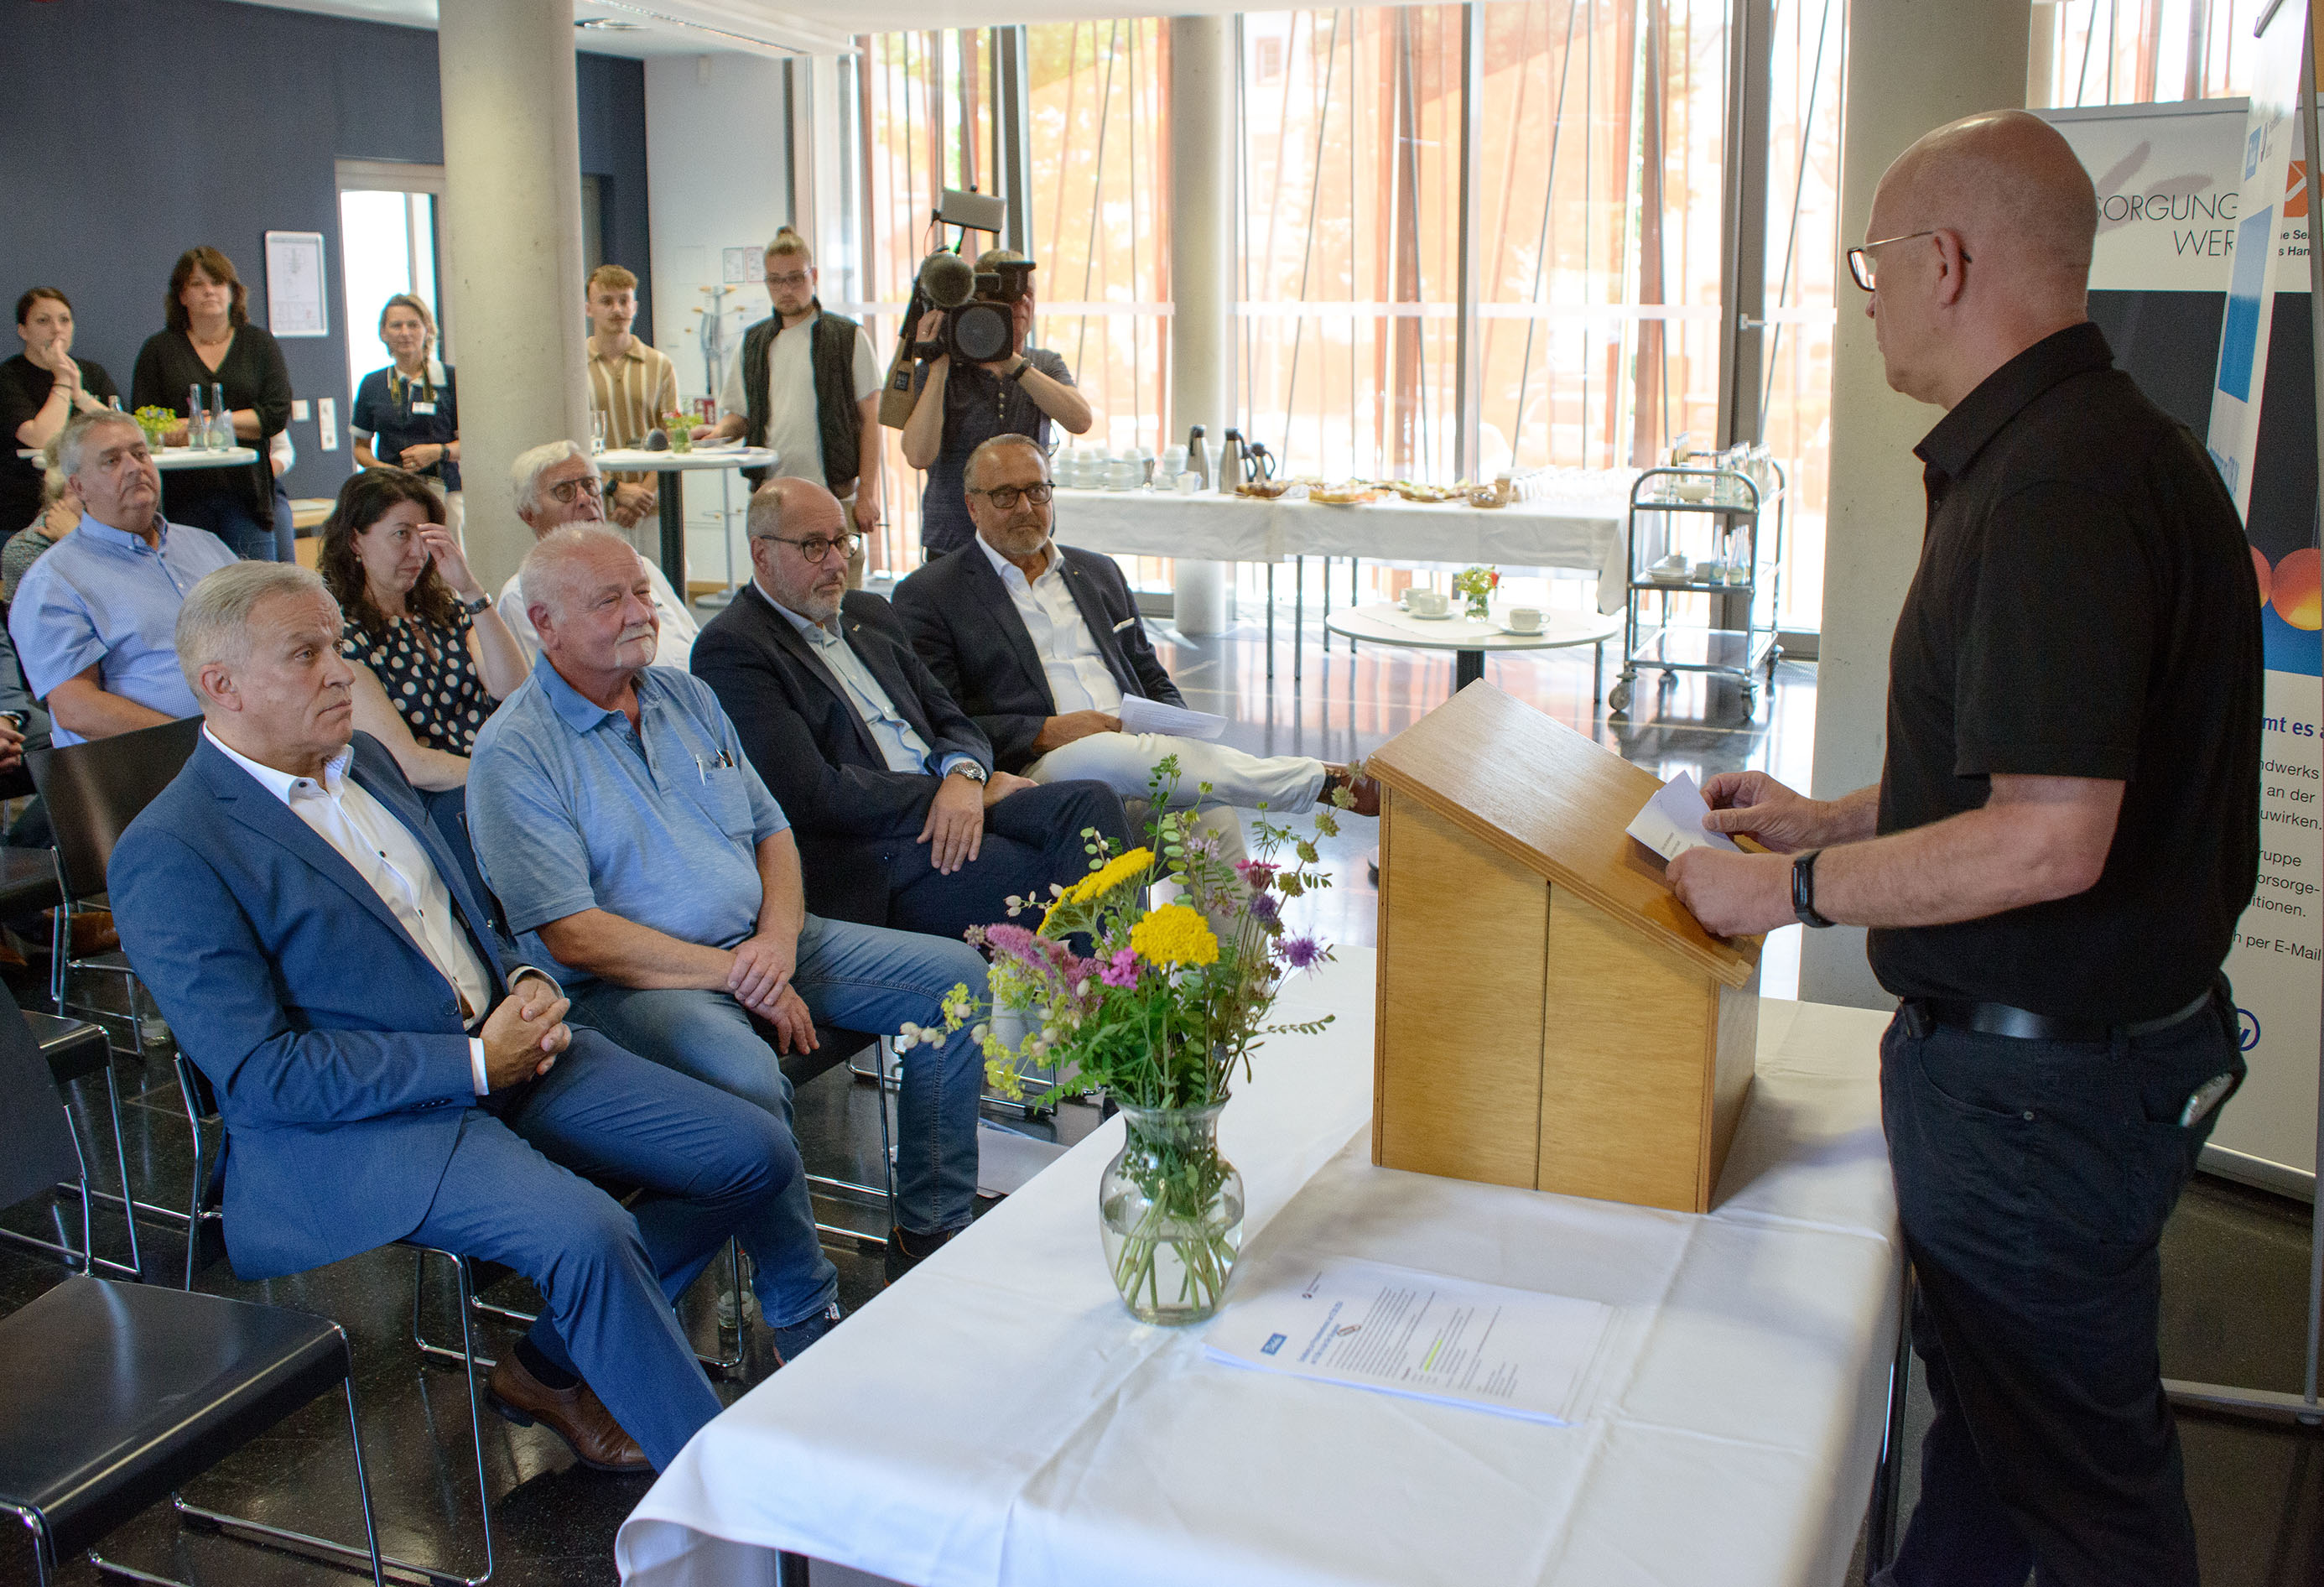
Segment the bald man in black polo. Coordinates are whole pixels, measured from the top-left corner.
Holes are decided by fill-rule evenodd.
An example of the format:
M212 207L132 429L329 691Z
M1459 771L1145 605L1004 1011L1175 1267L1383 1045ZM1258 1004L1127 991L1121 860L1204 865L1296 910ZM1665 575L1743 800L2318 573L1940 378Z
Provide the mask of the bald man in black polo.
M1833 801L1807 800L1756 772L1711 780L1712 826L1757 835L1777 854L1684 854L1669 868L1673 887L1709 928L1724 934L1842 922L1868 926L1872 968L1902 1001L1883 1045L1883 1110L1905 1242L1921 1284L1912 1327L1937 1409L1923 1449L1922 1494L1896 1561L1877 1582L1911 1587L2124 1587L2198 1581L2179 1442L2158 1370L2159 1234L2225 1100L2245 1072L2222 964L2257 876L2262 658L2255 574L2234 506L2199 441L2140 394L2085 313L2097 208L2091 182L2055 129L2019 111L1952 123L1918 142L1883 176L1863 245L1849 254L1895 389L1948 411L1919 446L1929 503L1923 556L1893 640L1886 761L1880 784Z

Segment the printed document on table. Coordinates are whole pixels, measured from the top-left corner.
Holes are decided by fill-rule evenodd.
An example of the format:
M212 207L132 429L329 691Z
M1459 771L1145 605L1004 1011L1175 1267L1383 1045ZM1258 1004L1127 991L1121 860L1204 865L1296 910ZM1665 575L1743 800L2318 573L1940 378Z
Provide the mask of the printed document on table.
M1738 845L1726 835L1705 830L1702 821L1710 809L1690 773L1682 770L1655 794L1626 829L1628 833L1668 860L1692 848L1711 846L1739 853Z
M1451 1278L1353 1259L1288 1257L1270 1265L1276 1282L1231 1301L1211 1328L1206 1342L1210 1357L1230 1363L1564 1426L1578 1413L1577 1389L1606 1333L1612 1308L1599 1303Z
M1137 697L1124 696L1117 712L1124 734L1151 734L1203 740L1216 739L1225 728L1224 716L1185 708Z

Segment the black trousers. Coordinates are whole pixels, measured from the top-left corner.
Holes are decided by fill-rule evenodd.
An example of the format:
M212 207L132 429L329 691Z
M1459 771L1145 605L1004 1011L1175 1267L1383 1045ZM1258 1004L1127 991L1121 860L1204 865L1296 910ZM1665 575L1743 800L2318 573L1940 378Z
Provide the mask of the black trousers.
M1107 785L1093 780L1067 780L1019 789L987 807L979 856L947 876L932 866L929 844L914 843L910 833L882 841L880 853L890 882L890 927L958 939L968 927L1010 922L1005 900L1011 896L1047 899L1051 883L1071 884L1087 873L1091 863L1082 832L1092 827L1107 838L1116 854L1133 846L1121 801ZM1039 925L1038 911L1014 922L1030 927Z
M1901 1014L1883 1038L1883 1112L1906 1247L1920 1280L1912 1333L1936 1407L1923 1446L1920 1497L1894 1565L1877 1581L1897 1587L2023 1587L2030 1572L2043 1587L2192 1587L2199 1578L2177 1430L2159 1379L2159 1236L2217 1117L2216 1110L2190 1129L2178 1121L2191 1093L2215 1075L2243 1073L2230 1000L2223 994L2209 1009L2164 1031L2130 1041L2064 1043L1989 1036L1941 1026L1914 1037Z

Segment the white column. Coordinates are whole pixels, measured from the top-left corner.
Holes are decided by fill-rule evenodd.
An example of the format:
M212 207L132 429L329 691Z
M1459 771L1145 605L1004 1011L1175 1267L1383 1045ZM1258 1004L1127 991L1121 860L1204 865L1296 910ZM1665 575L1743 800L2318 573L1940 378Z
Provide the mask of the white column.
M563 437L588 444L590 405L586 376L576 98L571 0L460 0L441 8L438 34L447 180L444 276L456 328L467 548L479 577L493 589L514 569L531 542L509 499L508 469L520 451Z
M1225 428L1238 425L1233 338L1235 206L1233 19L1230 16L1181 17L1170 19L1171 375L1173 401L1169 438L1182 439L1193 423L1205 426L1209 455L1216 464ZM1226 632L1228 568L1225 564L1179 559L1175 564L1176 625L1183 634L1197 636Z
M1884 764L1888 646L1922 545L1925 510L1921 464L1910 450L1942 414L1888 389L1866 300L1842 269L1833 365L1831 473L1817 695L1813 792L1828 798L1878 781ZM1850 6L1840 219L1842 248L1863 241L1876 184L1889 163L1918 137L1947 122L1984 110L2023 106L2027 83L2029 0L1955 0L1935 6L1907 0L1854 0ZM1868 969L1861 929L1837 927L1807 932L1802 955L1802 998L1877 1008L1893 1004Z

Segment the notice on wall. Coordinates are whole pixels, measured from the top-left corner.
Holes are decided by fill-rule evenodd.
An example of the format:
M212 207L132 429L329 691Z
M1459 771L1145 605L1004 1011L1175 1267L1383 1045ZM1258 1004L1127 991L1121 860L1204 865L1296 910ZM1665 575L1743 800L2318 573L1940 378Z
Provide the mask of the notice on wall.
M324 240L321 233L267 231L264 240L268 328L277 337L321 337L329 335L325 291Z
M2221 1113L2211 1140L2212 1164L2269 1177L2269 1171L2314 1172L2320 977L2324 974L2324 560L2317 549L2317 471L2307 183L2296 114L2255 132L2251 106L2236 99L2043 113L2066 137L2098 187L2099 228L2091 276L2090 314L2144 393L2208 442L2236 489L2258 580L2264 657L2260 877L2227 961L2250 1077ZM2272 181L2278 199L2255 228L2254 201Z

